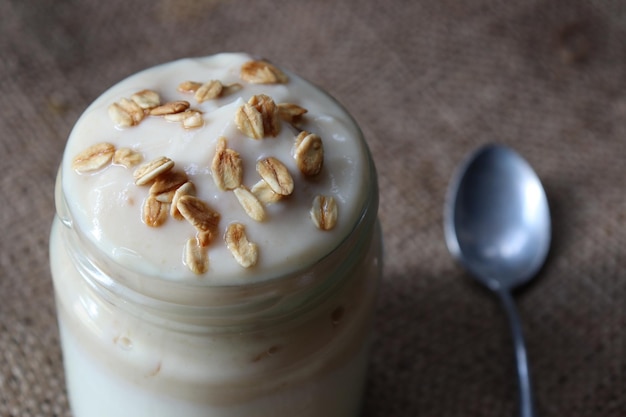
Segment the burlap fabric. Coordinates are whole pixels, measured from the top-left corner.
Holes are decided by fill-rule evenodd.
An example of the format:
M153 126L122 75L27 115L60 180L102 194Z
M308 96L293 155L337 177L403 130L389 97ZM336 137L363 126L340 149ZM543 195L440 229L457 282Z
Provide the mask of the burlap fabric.
M0 1L0 416L69 416L48 263L48 233L54 212L53 181L69 131L83 109L107 87L137 70L177 58L226 51L246 51L270 58L327 89L353 113L366 135L378 167L381 190L380 216L386 242L386 262L364 416L511 416L516 414L516 390L512 353L507 324L496 300L456 265L446 250L442 230L442 209L446 186L456 164L468 151L488 141L510 144L532 163L546 186L553 216L554 232L551 254L536 283L516 294L525 330L540 416L626 416L626 168L626 5L622 1L542 0L511 2L495 0L383 1L156 0L152 1Z

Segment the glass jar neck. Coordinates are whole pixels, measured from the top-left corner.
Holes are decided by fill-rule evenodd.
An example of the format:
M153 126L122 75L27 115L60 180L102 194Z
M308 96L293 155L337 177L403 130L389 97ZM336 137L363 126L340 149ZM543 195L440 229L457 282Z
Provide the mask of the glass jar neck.
M204 327L236 328L247 323L262 327L281 320L288 315L302 315L322 302L351 278L350 271L354 269L366 254L371 242L376 223L378 203L378 192L373 163L370 162L372 183L360 215L352 230L342 242L322 259L267 281L236 286L202 286L150 277L125 267L105 256L98 248L76 225L66 203L61 184L61 173L58 174L55 195L58 216L63 224L62 237L77 270L95 295L109 303L125 309L143 319L156 321L162 326L170 325L180 330L181 326L196 330Z

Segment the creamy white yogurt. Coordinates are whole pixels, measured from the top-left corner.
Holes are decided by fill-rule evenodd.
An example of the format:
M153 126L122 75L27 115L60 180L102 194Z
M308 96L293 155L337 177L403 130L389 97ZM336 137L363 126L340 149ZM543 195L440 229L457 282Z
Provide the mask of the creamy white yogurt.
M94 173L79 175L72 170L72 159L92 144L107 142L119 148L126 147L140 152L145 162L161 156L170 157L176 164L175 169L184 170L196 186L198 196L221 214L220 233L232 222L244 223L249 239L259 246L259 260L255 267L243 270L232 257L221 236L209 247L210 270L201 276L202 282L211 285L227 285L262 281L314 262L342 241L350 232L361 213L370 184L366 153L358 129L350 117L337 103L314 86L290 73L287 84L251 84L240 79L240 66L254 58L244 54L222 54L206 58L186 59L152 68L127 78L104 93L86 110L71 132L63 160L63 188L69 208L77 225L97 247L113 260L134 270L164 279L197 281L197 277L181 262L184 244L195 232L189 223L169 218L162 227L148 228L142 221L141 210L150 188L134 185L133 170L113 165ZM262 222L253 221L244 211L232 192L219 190L213 180L210 168L218 137L226 137L229 147L240 153L244 164L243 184L250 189L260 178L254 167L257 161L268 156L276 157L287 166L295 182L294 193L281 201L267 206L267 219ZM307 178L300 173L292 154L296 129L282 121L280 135L256 140L245 136L234 123L236 110L256 94L267 94L277 103L293 103L307 109L301 127L320 136L324 147L324 165L319 175ZM160 93L161 101L188 100L193 108L203 112L204 126L194 129L183 129L179 123L169 122L160 117L148 116L136 126L121 128L115 126L107 112L110 105L145 88ZM191 95L176 90L180 83L187 80L200 81L219 80L225 85L239 83L243 88L228 95L198 104ZM336 198L339 213L337 226L329 231L320 231L311 223L309 212L313 199L318 193Z

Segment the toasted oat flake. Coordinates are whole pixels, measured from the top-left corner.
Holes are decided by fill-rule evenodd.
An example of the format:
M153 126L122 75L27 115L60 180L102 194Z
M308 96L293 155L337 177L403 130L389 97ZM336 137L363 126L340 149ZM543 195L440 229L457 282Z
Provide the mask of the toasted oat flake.
M202 245L197 238L191 238L185 243L184 252L184 262L191 271L197 275L205 274L209 268L209 259L207 247Z
M150 188L149 193L156 196L162 194L171 192L175 192L179 187L188 182L187 174L183 171L174 170L170 170L156 177Z
M275 66L265 61L259 60L247 61L242 65L240 73L241 78L246 81L252 83L265 84L288 83L288 76Z
M200 113L196 110L188 109L187 110L180 112L176 113L166 114L162 116L166 121L178 123L189 117L193 114L196 113Z
M143 220L145 224L151 227L158 227L165 223L167 219L169 210L169 205L158 200L155 195L151 195L146 198L143 208L142 215Z
M293 178L284 164L274 157L268 157L257 162L256 167L257 172L275 193L282 195L289 195L293 192L294 186Z
M239 130L247 136L254 139L261 139L264 135L263 119L261 113L253 106L248 103L246 103L238 108L235 114L235 122Z
M184 219L183 215L179 211L177 206L178 202L182 196L187 195L196 196L196 188L193 182L187 181L175 190L172 200L170 210L170 215L174 218L178 220L182 220Z
M93 172L97 171L109 165L110 164L115 153L115 146L109 143L103 142L91 146L84 150L74 157L72 164L72 168L77 172L81 174Z
M141 165L134 171L135 185L146 185L153 181L158 176L167 172L173 168L175 164L170 158L164 157L159 157Z
M199 245L203 247L207 247L211 245L215 237L215 233L210 231L197 231L196 236Z
M200 127L204 125L204 120L200 111L194 109L190 109L177 113L167 114L162 117L169 122L180 122L184 128L188 129Z
M214 157L212 161L211 170L213 175L213 179L216 185L222 190L231 190L240 186L243 178L243 164L241 159L239 153L227 147L227 139L221 136L218 140Z
M181 83L180 83L177 89L178 89L179 92L188 93L195 93L203 84L199 82L191 81L185 81Z
M190 107L190 103L188 101L181 100L177 101L172 101L151 109L150 111L150 115L157 116L163 116L182 112L186 110Z
M294 156L297 165L302 174L306 176L312 176L316 175L320 172L323 165L324 157L324 150L322 140L318 135L303 131L296 138L294 148Z
M210 80L199 87L195 92L194 96L198 103L201 103L218 97L222 94L223 86L221 82L217 80Z
M130 168L137 165L142 162L143 158L142 154L129 148L118 148L114 153L112 162L114 164L123 166L127 168Z
M330 196L318 195L314 199L310 213L312 220L316 227L322 230L331 230L336 224L338 215L337 205L334 197Z
M183 217L199 231L214 232L216 231L221 216L206 203L197 197L190 195L182 195L177 201L177 207Z
M283 120L289 123L293 123L298 121L306 112L307 114L307 109L304 108L295 104L289 103L277 103L279 117Z
M231 223L227 228L224 237L227 246L235 259L242 267L247 268L254 266L258 260L258 248L256 244L249 241L245 233L245 226L240 223Z
M183 128L188 129L192 129L202 127L204 124L204 120L201 112L192 110L193 111L187 111L184 113L189 113L188 117L187 117L182 120L182 124Z
M112 103L108 108L108 112L109 116L116 126L121 127L130 127L134 125L134 121L132 116L126 111L117 103Z
M126 98L121 98L116 104L124 111L131 116L133 124L134 125L138 124L144 117L144 110L134 101L130 100Z
M268 204L275 203L281 200L283 197L282 195L274 192L264 179L260 179L250 190L262 204Z
M266 213L264 207L254 194L248 190L245 186L240 186L234 189L233 191L239 202L248 216L256 221L261 222L265 219Z
M276 137L280 131L280 121L278 108L272 98L264 94L253 95L249 100L248 103L257 109L261 115L263 126L263 136L269 136Z
M131 96L131 100L135 102L140 108L145 109L151 109L160 105L160 97L158 93L152 90L145 89L140 91L136 93Z

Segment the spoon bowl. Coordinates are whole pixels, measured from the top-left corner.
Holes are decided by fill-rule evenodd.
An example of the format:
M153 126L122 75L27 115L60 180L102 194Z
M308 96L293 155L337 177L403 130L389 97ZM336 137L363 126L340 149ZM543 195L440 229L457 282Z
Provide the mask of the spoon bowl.
M551 235L551 222L547 198L539 179L529 164L513 150L503 145L489 144L478 149L465 160L452 178L444 208L444 232L449 251L476 279L498 295L508 316L516 354L520 399L520 416L525 417L535 416L524 340L520 320L511 295L512 290L533 278L542 266L549 250Z
M494 290L500 287L513 288L530 280L543 265L549 249L551 233L550 216L546 195L539 179L529 164L510 148L500 145L486 145L471 154L457 172L450 185L445 216L445 233L449 250L477 279Z

